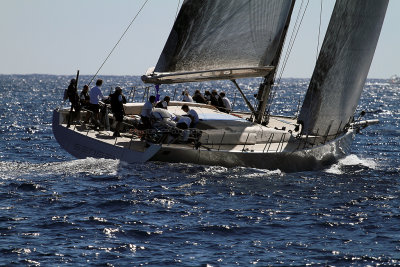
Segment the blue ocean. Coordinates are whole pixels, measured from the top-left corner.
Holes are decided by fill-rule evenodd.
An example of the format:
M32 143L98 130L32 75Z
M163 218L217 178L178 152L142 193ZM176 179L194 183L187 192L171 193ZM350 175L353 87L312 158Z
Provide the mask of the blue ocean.
M131 164L109 159L76 159L61 148L53 136L51 124L53 108L69 105L62 102L63 93L73 76L33 75L0 75L0 266L289 266L400 266L400 85L392 85L386 80L368 79L356 114L362 110L366 111L365 119L380 119L380 124L368 127L357 136L352 146L352 153L326 169L293 173L241 167L231 168L216 166L154 162ZM276 93L272 113L295 116L310 81L305 79L282 79ZM234 86L226 81L200 84L161 86L161 95L179 96L186 88L192 93L196 89L225 91L236 109L245 109L245 103L236 96ZM122 86L125 94L137 102L147 96L138 76L104 76L103 94L108 94L115 85ZM252 103L260 80L247 79L239 82ZM79 89L92 77L81 76Z

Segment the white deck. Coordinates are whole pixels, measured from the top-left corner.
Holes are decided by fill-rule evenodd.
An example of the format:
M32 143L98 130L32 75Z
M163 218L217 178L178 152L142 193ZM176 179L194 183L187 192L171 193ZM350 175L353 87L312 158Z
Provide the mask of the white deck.
M171 102L168 111L173 114L178 115L183 115L186 113L180 109L183 104L187 104L199 114L200 121L195 129L202 131L202 136L199 141L203 145L199 148L224 151L251 152L260 152L264 153L273 152L279 152L290 149L292 151L298 148L298 142L288 142L294 140L296 123L296 120L291 118L274 116L270 118L270 123L265 126L253 123L247 120L250 114L240 113L235 113L229 114L219 111L212 106L203 104L176 102ZM70 129L97 140L113 145L138 151L145 151L145 142L141 141L138 136L127 133L121 133L122 137L114 138L112 131L97 131L78 125L71 125ZM144 103L130 103L125 105L126 115L131 117L139 114ZM173 147L185 149L193 149L193 143L166 144L161 145L164 147ZM63 119L61 125L66 127L66 121Z
M99 131L87 128L80 125L71 125L70 129L88 137L93 138L111 145L113 145L133 150L143 152L145 151L146 142L141 141L138 137L131 134L121 134L121 137L116 137L118 138L113 137L113 132L105 130ZM67 124L60 124L66 128Z

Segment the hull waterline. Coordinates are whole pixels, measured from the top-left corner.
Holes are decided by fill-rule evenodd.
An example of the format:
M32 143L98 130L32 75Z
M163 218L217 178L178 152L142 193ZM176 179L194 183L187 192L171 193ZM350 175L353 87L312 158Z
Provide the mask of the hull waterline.
M99 138L94 138L82 132L71 129L60 123L60 114L56 109L53 113L53 131L56 139L65 150L77 158L88 158L86 157L117 159L129 163L145 162L150 160L155 161L183 163L190 163L206 165L216 165L230 167L240 166L274 170L279 169L286 172L292 172L319 169L336 162L340 158L349 153L351 144L354 138L354 133L351 129L345 134L329 142L307 149L300 149L289 151L289 149L277 152L268 152L248 150L226 150L212 149L201 146L197 149L192 146L186 145L150 144L142 151L136 151L123 146L112 144L105 142Z
M198 149L189 148L185 149L181 148L175 148L171 146L164 146L151 160L167 162L178 162L193 163L207 165L217 165L229 167L241 166L273 170L278 169L287 172L293 172L320 169L328 166L332 164L349 153L351 144L354 138L353 132L351 131L340 137L325 144L308 149L300 150L293 152L267 152L269 153L245 151L239 152Z

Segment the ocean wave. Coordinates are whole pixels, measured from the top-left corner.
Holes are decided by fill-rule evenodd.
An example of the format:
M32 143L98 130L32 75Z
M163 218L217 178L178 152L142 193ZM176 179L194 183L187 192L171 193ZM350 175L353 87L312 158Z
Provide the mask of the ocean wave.
M367 158L360 158L356 155L352 154L341 159L335 164L333 164L330 168L325 170L326 173L334 174L338 174L339 175L345 173L344 169L348 166L357 166L370 169L375 169L379 166L378 165L374 160L375 159Z
M72 176L77 174L104 175L116 175L120 166L120 160L85 158L87 159L82 159L60 162L41 163L37 164L26 162L6 162L4 161L0 162L0 179L15 179L27 176L37 176L60 175Z
M217 175L221 175L231 179L240 178L265 178L269 177L282 176L283 172L279 170L272 170L262 169L243 167L237 166L239 167L230 168L219 166L206 166L203 174Z

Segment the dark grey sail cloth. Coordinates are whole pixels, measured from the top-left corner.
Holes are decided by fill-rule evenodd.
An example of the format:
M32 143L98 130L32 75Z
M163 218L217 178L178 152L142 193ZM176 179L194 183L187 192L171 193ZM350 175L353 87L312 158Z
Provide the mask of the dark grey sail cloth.
M299 117L299 122L303 124L302 134L321 135L334 135L341 132L346 125L351 121L360 98L375 50L388 4L388 0L338 0L335 5L323 44L317 62Z
M148 75L143 77L144 82L163 83L184 82L201 80L228 79L264 76L276 66L269 66L277 52L290 8L293 0L185 0L156 66L153 75Z

